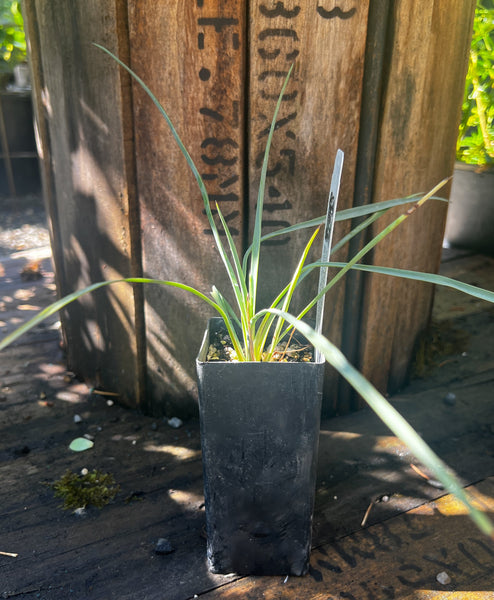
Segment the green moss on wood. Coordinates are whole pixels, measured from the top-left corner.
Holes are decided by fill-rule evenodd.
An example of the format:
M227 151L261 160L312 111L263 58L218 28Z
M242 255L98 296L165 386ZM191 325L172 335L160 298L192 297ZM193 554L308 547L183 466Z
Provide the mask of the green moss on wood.
M49 486L55 491L55 496L64 500L63 508L69 510L71 509L84 508L90 505L101 508L114 499L120 488L116 483L113 475L96 470L82 475L74 473L69 470L59 479Z

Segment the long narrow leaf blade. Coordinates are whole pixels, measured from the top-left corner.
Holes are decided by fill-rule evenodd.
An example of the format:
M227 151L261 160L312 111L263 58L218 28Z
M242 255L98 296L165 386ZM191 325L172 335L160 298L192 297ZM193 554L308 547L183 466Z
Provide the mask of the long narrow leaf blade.
M83 289L74 292L54 302L18 328L0 340L0 350L5 348L28 331L69 304L85 295L95 291L100 288L111 285L121 283L138 283L162 285L178 288L193 294L201 299L219 312L224 320L227 316L219 305L202 293L195 289L187 285L171 281L134 277L136 278L125 278L100 282L91 285Z
M252 245L252 252L249 276L249 293L251 305L251 317L254 315L257 295L258 276L260 257L260 250L262 227L263 207L265 186L267 174L269 155L273 136L276 126L278 115L286 88L293 69L293 64L289 70L280 93L273 116L266 144L260 179Z
M92 44L107 54L115 61L135 79L150 98L164 118L179 148L186 160L198 184L202 194L207 197L207 192L203 181L197 168L173 124L167 112L154 94L141 78L128 66L109 50L100 44L94 43Z
M285 295L281 309L285 312L289 311L289 306L295 290L299 282L301 273L311 247L320 229L317 229L313 234L305 247L296 269L289 284L287 292ZM265 360L270 361L277 345L281 340L280 333L284 323L283 319L279 316L275 329L267 358Z
M356 264L379 243L417 210L421 206L429 199L442 187L448 182L450 178L445 178L435 186L426 194L419 199L412 207L395 219L371 240L358 252L346 264L301 312L298 316L300 318L306 314L317 302L322 295L327 293L345 274L349 270Z
M494 303L494 292L441 275L410 270L372 265L355 264L351 268L357 270L397 277L429 283L453 289L479 299ZM341 269L346 267L347 263L335 262L330 262L325 265L327 266ZM317 264L309 265L307 267L322 266Z
M250 334L248 308L248 294L245 277L240 259L228 225L225 220L218 204L217 203L216 208L225 232L234 266L235 266L235 273L229 271L229 275L237 303L239 309L242 327L245 349L249 348Z
M135 79L152 101L165 120L177 144L196 180L202 197L205 211L217 248L233 285L235 285L235 276L232 280L233 269L225 250L210 207L209 196L202 178L193 160L181 139L168 114L160 102L143 80L128 66L109 50L100 44L94 43L94 45L108 55Z
M335 222L338 222L364 216L368 216L381 211L387 211L395 207L415 203L424 195L422 194L415 194L407 197L383 201L367 205L345 209L338 211L335 216ZM321 216L310 220L301 222L266 234L261 237L261 243L276 237L309 228L317 227L325 222L325 216ZM448 199L433 195L429 199L448 203ZM244 256L244 263L252 252L252 247L249 247Z
M377 202L372 204L360 206L342 210L337 212L335 221L339 221L351 219L369 215L383 210L387 211L395 207L413 203L425 196L426 194L422 193L418 193L407 197ZM448 199L435 195L431 195L429 199L448 203ZM442 181L440 187L441 187L450 179L448 178Z
M278 310L267 310L280 315L305 336L312 345L319 350L325 358L354 388L395 435L403 441L420 462L430 469L447 490L456 496L466 507L472 519L482 532L494 539L494 526L488 517L474 506L470 498L453 472L432 450L402 416L362 374L350 364L342 352L328 340L310 327L293 316Z

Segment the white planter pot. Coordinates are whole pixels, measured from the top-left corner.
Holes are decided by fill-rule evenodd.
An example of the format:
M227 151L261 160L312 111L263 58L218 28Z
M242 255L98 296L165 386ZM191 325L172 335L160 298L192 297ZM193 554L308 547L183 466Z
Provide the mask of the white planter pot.
M22 63L15 66L13 70L15 83L16 88L23 89L30 89L30 79L29 68L27 64Z
M457 163L455 167L445 232L445 241L450 246L470 249L494 255L494 169L477 172L478 168L474 165L469 165Z

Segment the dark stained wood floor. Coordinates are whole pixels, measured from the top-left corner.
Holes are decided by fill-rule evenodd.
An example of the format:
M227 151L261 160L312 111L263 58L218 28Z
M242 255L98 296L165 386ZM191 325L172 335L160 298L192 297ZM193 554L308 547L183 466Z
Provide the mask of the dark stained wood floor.
M0 355L0 598L182 600L193 598L215 599L412 600L494 599L494 545L477 531L456 501L415 472L415 460L403 446L368 410L322 422L311 572L303 578L218 576L210 574L206 567L201 459L198 423L188 422L178 429L107 402L108 398L94 393L67 373L58 341L55 319ZM437 358L432 370L412 383L392 400L447 463L455 469L486 511L494 515L494 309L458 294L437 293L434 316L443 336L454 335L454 350ZM46 275L38 282L22 282L19 273L32 256L28 251L0 261L0 335L53 298L53 280L48 255L38 250ZM49 485L68 469L78 472L84 468L112 472L121 489L114 501L101 510L90 508L82 515L62 510ZM494 259L458 255L441 266L444 273L494 289ZM93 449L76 454L67 448L72 440L86 433L94 437ZM155 554L157 539L166 537L175 551L166 555Z

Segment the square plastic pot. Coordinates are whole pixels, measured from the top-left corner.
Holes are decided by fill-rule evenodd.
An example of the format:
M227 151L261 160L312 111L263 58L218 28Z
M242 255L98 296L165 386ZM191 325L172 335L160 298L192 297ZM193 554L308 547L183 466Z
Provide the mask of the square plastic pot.
M207 553L210 571L217 573L304 575L309 565L324 366L324 362L297 363L261 362L205 362L212 332L223 322L220 318L210 320L197 361L199 401L207 528Z
M480 171L475 165L456 163L450 197L445 233L445 240L450 246L474 250L494 256L494 168Z

